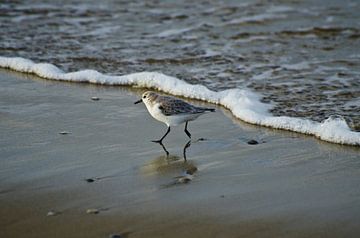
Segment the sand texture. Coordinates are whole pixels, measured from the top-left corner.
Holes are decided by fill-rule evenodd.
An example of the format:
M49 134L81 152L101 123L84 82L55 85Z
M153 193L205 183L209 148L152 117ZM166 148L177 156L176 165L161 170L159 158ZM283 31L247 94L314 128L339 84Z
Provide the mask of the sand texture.
M0 69L0 237L87 237L112 237L155 237L360 237L360 151L358 147L344 146L323 142L312 137L250 125L233 118L227 110L213 105L190 101L194 104L217 108L216 112L204 115L188 125L193 137L190 146L184 149L188 141L183 126L174 127L164 142L165 148L171 154L167 157L164 148L150 141L161 138L167 127L151 118L143 104L133 105L144 90L121 87L109 87L44 80L37 77ZM249 140L256 140L259 144L249 145Z

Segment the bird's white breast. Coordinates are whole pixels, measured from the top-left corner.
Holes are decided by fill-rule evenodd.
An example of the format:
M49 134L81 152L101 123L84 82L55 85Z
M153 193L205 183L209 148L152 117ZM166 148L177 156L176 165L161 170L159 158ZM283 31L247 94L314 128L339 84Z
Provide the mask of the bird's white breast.
M146 102L146 106L149 112L154 119L155 117L155 119L167 124L167 120L165 115L163 114L159 108L159 104L157 103L156 103L152 105L151 105L147 103Z

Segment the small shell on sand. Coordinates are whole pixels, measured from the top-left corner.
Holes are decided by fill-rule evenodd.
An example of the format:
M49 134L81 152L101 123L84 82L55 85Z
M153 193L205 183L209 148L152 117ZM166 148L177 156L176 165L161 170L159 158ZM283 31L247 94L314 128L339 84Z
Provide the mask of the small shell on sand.
M193 177L192 175L184 175L186 176L182 176L178 177L177 182L179 184L184 184L188 183L192 181Z
M47 214L47 216L55 216L61 213L56 211L50 210Z
M87 209L86 212L88 214L98 214L100 211L97 209L91 208L93 209Z

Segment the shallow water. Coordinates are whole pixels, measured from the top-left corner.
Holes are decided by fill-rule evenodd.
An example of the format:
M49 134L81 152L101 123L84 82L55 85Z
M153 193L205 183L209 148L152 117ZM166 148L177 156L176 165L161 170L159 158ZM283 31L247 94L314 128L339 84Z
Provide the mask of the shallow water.
M20 56L37 61L52 63L67 71L89 68L109 74L119 75L143 71L159 71L179 78L191 83L199 83L217 91L222 89L248 87L263 95L263 101L275 103L272 114L309 118L320 122L334 113L345 117L352 128L359 131L360 125L359 104L360 90L360 13L360 3L354 0L336 1L278 1L225 1L213 3L209 1L108 1L100 5L90 1L66 1L62 3L51 1L7 1L0 3L0 56Z

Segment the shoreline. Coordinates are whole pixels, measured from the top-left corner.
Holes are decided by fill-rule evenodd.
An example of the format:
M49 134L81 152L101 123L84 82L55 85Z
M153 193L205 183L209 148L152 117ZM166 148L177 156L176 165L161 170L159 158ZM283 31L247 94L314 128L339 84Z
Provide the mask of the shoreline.
M222 106L231 111L233 115L239 119L248 123L283 130L287 130L310 135L322 140L334 143L358 146L360 145L360 132L352 131L345 119L341 116L331 116L321 122L312 121L308 119L284 116L271 116L268 111L272 106L269 104L262 103L258 95L247 89L229 89L217 92L211 90L200 84L190 84L182 80L156 72L142 72L119 76L106 75L94 70L84 70L68 73L64 72L53 64L43 63L35 63L30 60L18 57L0 57L0 67L26 73L30 73L46 79L51 79L57 81L66 81L108 85L129 86L133 86L156 90L178 96L195 99Z

